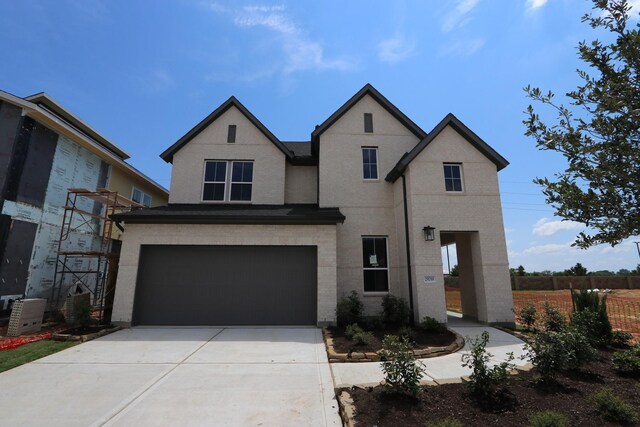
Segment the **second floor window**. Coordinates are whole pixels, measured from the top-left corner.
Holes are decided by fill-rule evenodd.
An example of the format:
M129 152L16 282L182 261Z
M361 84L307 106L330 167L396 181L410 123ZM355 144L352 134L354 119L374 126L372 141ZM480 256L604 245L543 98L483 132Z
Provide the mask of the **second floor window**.
M131 199L135 202L141 204L145 207L150 207L152 201L152 197L150 195L135 187L134 188L133 186Z
M362 148L363 164L363 179L368 180L377 180L378 178L377 152L377 148L367 147Z
M221 202L228 201L232 202L243 201L250 202L252 198L253 161L231 161L214 160L205 162L205 168L202 201L217 201Z
M444 168L445 190L448 192L462 192L463 190L461 167L461 164L444 164Z

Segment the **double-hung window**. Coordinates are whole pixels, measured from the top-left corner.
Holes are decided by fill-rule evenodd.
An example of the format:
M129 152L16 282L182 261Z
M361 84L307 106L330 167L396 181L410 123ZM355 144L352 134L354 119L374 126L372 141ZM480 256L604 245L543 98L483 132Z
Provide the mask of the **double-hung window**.
M364 292L388 292L389 288L389 278L387 248L387 238L375 236L362 236L363 258Z
M234 202L250 202L252 198L253 166L253 161L241 161L211 160L205 162L205 168L202 199L203 201Z
M135 202L141 204L145 207L150 207L152 201L152 197L150 195L135 187L134 188L133 186L131 199Z
M463 190L461 164L449 164L446 163L443 165L444 169L445 191L449 192L462 192Z
M362 147L363 167L363 179L368 180L378 180L378 163L377 148L371 147Z

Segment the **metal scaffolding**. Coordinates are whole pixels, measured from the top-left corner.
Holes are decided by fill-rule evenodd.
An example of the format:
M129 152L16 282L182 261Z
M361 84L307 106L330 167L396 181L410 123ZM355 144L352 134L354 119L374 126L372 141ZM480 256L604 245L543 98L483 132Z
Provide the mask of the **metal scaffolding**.
M57 258L50 302L53 310L60 309L68 293L89 293L93 316L103 323L109 321L115 287L119 251L115 251L112 237L114 224L110 217L115 213L141 208L142 205L120 195L116 192L101 188L94 191L81 188L69 188L66 201L57 249Z

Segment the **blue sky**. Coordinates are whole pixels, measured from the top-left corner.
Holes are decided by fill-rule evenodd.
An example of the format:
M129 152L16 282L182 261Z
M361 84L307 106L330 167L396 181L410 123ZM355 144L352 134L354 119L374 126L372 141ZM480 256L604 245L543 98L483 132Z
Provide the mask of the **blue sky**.
M522 89L527 83L562 94L574 88L579 81L574 70L580 67L575 48L579 42L599 35L579 20L592 6L588 0L475 0L378 2L364 1L178 1L22 0L18 2L0 2L0 51L4 54L0 70L0 89L23 97L43 90L131 154L131 163L168 188L171 168L157 156L232 94L236 96L281 140L307 140L312 130L366 83L371 83L427 132L451 111L512 163L499 174L511 266L524 265L527 270L563 270L581 261L589 270L634 268L640 261L632 238L615 247L598 246L585 251L569 247L582 225L558 221L532 178L552 175L564 168L564 159L556 153L537 151L533 140L524 137L523 112L529 103Z

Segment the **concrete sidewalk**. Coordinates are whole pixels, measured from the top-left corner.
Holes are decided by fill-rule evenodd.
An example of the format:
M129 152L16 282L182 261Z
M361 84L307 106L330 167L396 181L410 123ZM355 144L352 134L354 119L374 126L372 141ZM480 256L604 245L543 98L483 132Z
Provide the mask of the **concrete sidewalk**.
M495 364L505 360L508 352L513 352L515 358L514 363L518 366L524 366L528 363L519 358L523 354L524 342L512 335L494 328L463 319L456 313L449 312L448 327L464 337L474 338L481 335L483 331L488 331L490 335L490 340L487 346L487 351L493 355L491 360ZM383 379L383 374L380 362L365 362L363 363L332 363L331 367L336 387L347 387L353 385L372 385L379 384ZM467 338L464 348L453 354L434 358L422 359L426 369L424 382L446 383L471 373L471 369L462 367L461 356L469 351L469 344Z
M144 328L140 327L124 330L74 347L0 374L0 424L10 426L210 426L214 425L235 426L267 425L290 426L341 426L330 370L320 328Z

